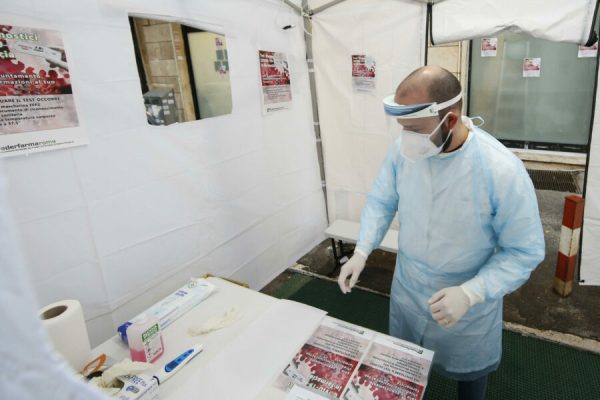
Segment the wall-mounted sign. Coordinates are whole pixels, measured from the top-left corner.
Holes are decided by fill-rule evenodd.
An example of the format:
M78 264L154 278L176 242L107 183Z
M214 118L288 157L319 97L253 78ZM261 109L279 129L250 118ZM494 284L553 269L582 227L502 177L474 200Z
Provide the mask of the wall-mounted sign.
M88 139L80 127L73 97L69 69L60 31L0 25L0 156L6 156L69 147L88 143Z
M598 48L598 41L596 41L593 45L588 47L584 46L578 46L578 58L588 58L595 57L597 56Z
M288 62L285 53L265 51L259 50L259 56L262 94L263 114L269 114L276 111L290 108L292 99L291 85Z
M370 93L374 92L375 88L376 64L374 58L364 55L352 55L352 83L353 91L356 92Z
M492 38L482 38L481 43L481 57L496 57L497 53L498 38L494 37Z
M523 77L540 77L541 71L541 58L524 58L522 67Z

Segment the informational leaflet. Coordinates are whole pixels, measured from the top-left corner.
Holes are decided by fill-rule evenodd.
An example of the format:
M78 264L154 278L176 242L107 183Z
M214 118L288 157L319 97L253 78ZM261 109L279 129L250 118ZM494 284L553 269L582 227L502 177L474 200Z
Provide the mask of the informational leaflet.
M215 44L216 50L224 50L225 48L224 40L220 37L216 36L218 37L215 37Z
M264 115L290 108L292 99L291 86L289 67L285 53L259 50L259 56L261 80L263 113Z
M364 55L352 55L352 86L354 92L371 93L375 91L376 64L374 58Z
M496 57L497 53L497 49L498 39L495 37L491 38L482 38L481 41L481 57Z
M541 71L541 58L524 58L523 63L523 77L540 77Z
M69 147L89 143L87 138L80 127L73 97L69 69L60 31L4 25L0 26L0 156L6 156Z
M361 400L421 400L425 391L433 357L433 352L411 343L332 318L326 317L315 332L285 368L274 384L276 388L288 391L293 390L287 398L301 398L312 399L316 390L328 399ZM311 391L302 391L303 386Z
M598 48L598 41L597 41L591 46L578 46L578 58L592 58L597 56Z
M433 352L405 341L385 335L377 335L343 395L343 400L421 400L424 394L433 357Z
M286 394L285 400L328 400L331 398L319 392L303 386L294 385L287 395Z
M326 316L321 324L311 337L302 347L284 370L276 383L277 387L288 390L295 384L317 389L335 398L339 398L362 357L365 353L374 334L372 331Z

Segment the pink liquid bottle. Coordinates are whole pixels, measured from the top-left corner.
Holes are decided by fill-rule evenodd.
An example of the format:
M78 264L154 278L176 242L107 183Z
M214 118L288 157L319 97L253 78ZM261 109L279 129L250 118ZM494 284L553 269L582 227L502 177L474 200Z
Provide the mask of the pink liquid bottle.
M163 354L164 350L163 341L158 318L145 314L141 314L127 329L127 335L131 357L132 361L147 362L151 363L158 359Z

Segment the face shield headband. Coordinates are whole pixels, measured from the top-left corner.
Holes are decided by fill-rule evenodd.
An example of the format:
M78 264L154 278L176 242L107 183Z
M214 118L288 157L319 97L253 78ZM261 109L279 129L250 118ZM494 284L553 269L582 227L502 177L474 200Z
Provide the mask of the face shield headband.
M402 105L398 104L394 101L395 95L390 95L383 100L384 110L387 115L403 119L407 118L420 118L437 117L440 111L457 103L462 97L462 93L460 93L456 96L449 100L439 104L435 102L411 105Z
M440 153L449 142L450 135L447 131L445 135L441 127L449 114L446 114L440 121L439 112L456 103L463 97L460 93L457 96L445 102L439 104L435 102L429 103L406 106L400 105L393 101L393 95L384 100L384 106L387 116L388 128L388 132L394 139L401 138L400 149L404 157L412 161L416 161Z

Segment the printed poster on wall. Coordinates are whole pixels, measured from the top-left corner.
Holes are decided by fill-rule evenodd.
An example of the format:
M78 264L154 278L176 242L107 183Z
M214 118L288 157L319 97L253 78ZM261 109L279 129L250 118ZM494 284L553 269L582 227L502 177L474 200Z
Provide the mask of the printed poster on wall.
M375 89L376 64L374 58L364 55L352 55L352 87L354 92L367 93L373 93Z
M215 46L217 50L224 50L225 46L224 44L224 40L223 39L219 37L215 37Z
M597 41L591 46L578 46L578 58L592 58L597 56L598 48L598 41Z
M72 91L69 69L60 31L1 25L0 27L0 157L50 150L90 143L79 124Z
M524 58L523 63L522 72L523 70L523 77L540 77L541 69L541 58Z
M495 38L482 38L481 43L481 57L496 57L497 53L497 49L498 39L494 37Z
M289 109L291 105L292 98L289 68L286 55L283 53L259 50L259 56L261 80L263 114L266 115L280 110Z

